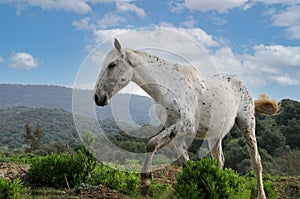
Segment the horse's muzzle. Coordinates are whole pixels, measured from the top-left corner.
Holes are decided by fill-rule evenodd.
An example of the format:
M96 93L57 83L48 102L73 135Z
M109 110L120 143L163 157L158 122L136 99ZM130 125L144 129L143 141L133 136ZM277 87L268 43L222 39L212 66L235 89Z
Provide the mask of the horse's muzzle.
M94 100L97 106L104 106L108 104L108 100L106 95L100 96L96 94L94 96Z

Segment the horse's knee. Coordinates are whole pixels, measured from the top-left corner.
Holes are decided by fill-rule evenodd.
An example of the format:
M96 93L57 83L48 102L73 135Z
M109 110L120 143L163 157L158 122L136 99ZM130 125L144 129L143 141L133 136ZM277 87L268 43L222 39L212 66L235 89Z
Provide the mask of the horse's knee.
M254 162L253 165L254 169L258 171L258 172L262 171L262 167L261 158L259 154L260 153L257 153L254 158Z
M148 154L149 153L154 152L155 151L158 144L156 141L151 141L151 139L148 143L146 149Z

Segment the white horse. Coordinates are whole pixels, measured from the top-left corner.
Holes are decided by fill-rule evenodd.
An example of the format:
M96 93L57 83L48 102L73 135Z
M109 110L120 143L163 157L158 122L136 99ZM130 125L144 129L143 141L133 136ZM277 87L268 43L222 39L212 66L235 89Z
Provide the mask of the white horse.
M177 151L187 162L189 158L183 137L195 137L201 139L207 139L211 146L211 153L218 161L222 168L224 164L224 158L222 150L221 142L223 138L231 129L235 123L236 123L245 138L250 156L252 165L256 175L258 187L258 198L262 199L266 198L263 187L261 158L258 152L257 143L255 135L255 110L263 114L270 115L275 114L278 110L278 105L274 100L270 100L267 96L262 95L262 99L254 101L250 95L247 89L239 79L233 75L202 77L198 71L192 66L186 66L172 63L155 56L142 51L121 48L120 43L115 38L114 47L107 55L94 90L94 99L97 106L105 106L111 98L131 81L133 81L153 98L156 103L164 107L164 115L160 109L158 116L161 120L164 126L164 130L149 141L147 145L147 156L141 171L140 188L142 194L144 195L148 193L151 183L151 166L154 153L161 148L172 142L177 146Z

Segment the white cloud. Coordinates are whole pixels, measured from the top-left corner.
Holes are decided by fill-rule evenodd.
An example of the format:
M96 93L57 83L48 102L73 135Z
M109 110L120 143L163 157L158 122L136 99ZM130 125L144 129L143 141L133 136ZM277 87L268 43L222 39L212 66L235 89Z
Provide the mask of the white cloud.
M0 2L8 3L12 3L16 4L17 11L17 15L20 15L23 10L28 6L39 7L44 10L61 10L83 14L84 14L88 13L92 11L91 7L88 4L86 0L0 0Z
M95 27L95 25L90 23L90 18L88 17L86 17L78 21L73 21L72 24L74 26L78 29L81 30L93 30Z
M5 61L0 55L0 63Z
M106 39L115 37L115 35L119 35L119 37L124 37L124 42L129 45L133 43L138 46L147 47L144 45L152 45L151 42L154 42L155 45L157 41L158 42L164 42L165 44L169 43L170 47L177 48L176 45L179 49L183 49L186 51L190 51L184 45L181 40L176 40L176 36L182 35L187 38L193 39L198 43L205 48L217 46L220 44L215 40L214 40L213 36L208 34L200 28L182 28L174 27L169 24L166 26L160 26L155 28L143 29L138 29L134 30L130 29L118 29L94 30L94 34L95 42L99 43ZM150 42L149 38L145 38L144 34L152 31L153 37L157 36L157 38L153 38ZM167 35L168 31L172 35ZM161 31L166 29L167 31ZM128 31L131 34L127 34Z
M211 52L211 57L214 62L217 66L220 72L231 73L237 74L243 78L248 85L261 86L271 82L282 85L299 85L300 78L297 72L300 68L300 47L296 47L276 45L271 45L267 46L263 45L257 45L252 48L252 53L242 54L236 54L228 47L221 48L212 53Z
M126 19L120 16L119 16L112 12L108 12L110 13L106 13L103 17L99 19L95 19L91 20L90 17L86 17L82 19L77 21L73 21L72 24L74 26L78 29L81 30L88 30L105 29L112 28L118 26L120 22L122 22L126 21Z
M144 9L137 7L135 4L127 2L128 1L117 1L116 3L117 11L122 12L132 12L136 13L139 17L144 18L146 15L145 11L144 10Z
M202 1L196 0L185 0L184 4L188 9L192 10L196 10L204 12L211 10L213 10L217 11L221 13L224 13L231 9L243 6L244 4L248 2L248 0L221 0L223 1L217 0Z
M101 29L105 29L118 26L120 22L122 22L126 21L125 18L122 17L115 14L116 13L109 12L111 13L104 14L106 15L102 18L98 20L97 21L97 27Z
M87 0L87 2L96 4L97 3L109 3L117 1L118 0Z
M252 2L257 2L262 3L267 5L276 4L292 5L294 5L300 3L300 0L252 0Z
M38 0L28 0L28 4L32 6L37 6L43 8L41 9L49 10L54 9L59 10L63 10L71 12L74 12L82 14L88 13L92 11L91 7L83 0L61 0L57 1L53 0L42 0L44 1Z
M182 22L181 25L188 28L193 28L195 25L196 21L194 20L193 16L189 16L186 21Z
M272 76L268 78L268 79L272 80L277 83L281 85L299 85L299 81L298 80L293 78L289 76Z
M221 26L227 23L227 22L224 18L217 16L213 14L208 16L207 15L207 20L211 23L218 26Z
M296 39L300 39L300 6L292 6L285 9L285 10L275 14L272 17L273 22L272 25L274 26L283 27L287 28L287 32L288 32L290 37Z
M233 53L231 48L227 47L222 47L212 54L211 53L211 57L221 73L229 73L240 74L242 70L242 64L239 57Z
M258 45L253 48L255 52L254 51L253 61L272 67L278 68L283 67L299 67L300 69L300 47L285 46L279 45L271 45L267 46L263 45Z
M38 67L39 64L38 63L31 54L24 52L16 52L18 53L13 53L10 59L11 63L10 66L14 68L30 70L31 69Z
M169 9L170 7L171 12L179 13L183 11L185 8L185 7L184 3L180 0L173 0L171 1L168 2Z

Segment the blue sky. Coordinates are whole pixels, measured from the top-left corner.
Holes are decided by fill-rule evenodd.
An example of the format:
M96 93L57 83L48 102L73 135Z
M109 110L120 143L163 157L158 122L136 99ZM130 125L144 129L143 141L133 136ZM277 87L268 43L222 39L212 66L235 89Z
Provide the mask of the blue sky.
M17 0L0 0L0 83L41 84L49 84L69 86L73 85L80 66L93 47L107 38L123 31L146 27L166 27L183 33L193 38L203 46L220 71L238 74L256 98L259 93L264 92L277 99L288 98L300 100L300 0L212 0L208 1L200 0L135 0ZM143 44L142 37L137 37L135 42Z

